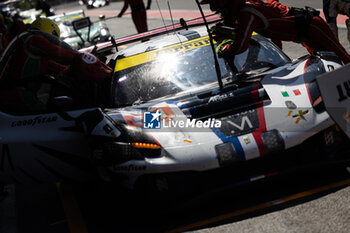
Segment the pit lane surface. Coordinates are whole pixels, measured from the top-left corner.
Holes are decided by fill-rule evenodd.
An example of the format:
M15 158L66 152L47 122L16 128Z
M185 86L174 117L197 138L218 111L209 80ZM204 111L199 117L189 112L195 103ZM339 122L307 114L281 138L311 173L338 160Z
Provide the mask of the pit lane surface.
M350 232L350 193L348 172L339 167L314 169L289 174L281 177L258 181L252 184L235 187L228 186L218 190L205 190L189 196L176 196L169 199L149 196L147 194L130 192L113 185L105 185L97 184L89 185L73 184L25 186L8 186L9 195L0 203L0 232L8 233L13 232L94 232L98 233L109 232L177 232L181 231L218 232ZM106 21L113 34L119 37L136 33L129 14L124 17L112 19ZM306 50L300 46L293 43L283 43L285 52L293 58L306 54ZM170 1L174 9L181 11L196 10L193 5L189 5L189 1L182 0ZM114 2L111 6L87 11L97 15L103 11L116 10L116 15L122 6L122 2ZM312 0L304 2L283 1L289 5L301 6L308 5L317 8L321 8L321 1ZM148 23L150 29L163 26L163 21L159 18L149 18ZM57 6L57 10L73 10L82 8L76 4L69 4ZM340 29L340 39L346 49L350 51L349 44L346 39L346 33L345 29ZM165 24L171 24L171 19L165 19ZM156 1L153 1L152 10L156 9ZM167 5L163 5L162 9L167 9Z
M321 166L302 171L298 170L290 174L257 181L251 184L236 186L230 185L216 189L209 189L198 183L192 183L199 189L190 193L186 192L172 195L161 195L153 196L148 193L128 191L113 184L81 184L37 185L29 187L16 186L14 192L1 203L2 207L12 201L12 205L7 207L6 211L12 211L12 220L10 215L0 219L2 232L23 232L28 233L41 232L78 233L131 232L182 232L186 231L205 232L349 232L350 228L348 224L350 216L349 175L345 170L338 167ZM219 177L212 177L213 181Z

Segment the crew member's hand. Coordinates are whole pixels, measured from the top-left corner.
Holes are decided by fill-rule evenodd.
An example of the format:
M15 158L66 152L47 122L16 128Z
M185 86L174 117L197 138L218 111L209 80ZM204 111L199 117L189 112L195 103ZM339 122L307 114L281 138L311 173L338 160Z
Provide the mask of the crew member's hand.
M211 27L210 31L212 35L214 40L218 43L220 43L226 39L230 39L234 40L235 38L235 33L233 29L234 28L224 26L222 23L219 23Z
M230 51L230 48L234 42L234 40L230 39L226 39L224 40L216 47L216 51L219 57L227 57L232 55Z

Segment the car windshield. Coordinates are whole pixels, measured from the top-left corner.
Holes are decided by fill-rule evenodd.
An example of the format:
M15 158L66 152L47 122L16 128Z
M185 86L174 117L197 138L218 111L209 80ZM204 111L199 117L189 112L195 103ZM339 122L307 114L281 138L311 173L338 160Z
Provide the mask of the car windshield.
M217 82L217 78L213 55L208 37L201 38L155 50L150 51L125 58L118 59L117 62L113 79L114 102L117 106L121 106L136 104L146 102L158 98L197 88L210 83ZM263 39L252 39L248 50L234 57L235 72L247 72L263 68L271 68L283 65L290 60L281 51L267 40ZM232 75L229 66L232 61L228 62L220 58L219 63L222 77L228 77Z

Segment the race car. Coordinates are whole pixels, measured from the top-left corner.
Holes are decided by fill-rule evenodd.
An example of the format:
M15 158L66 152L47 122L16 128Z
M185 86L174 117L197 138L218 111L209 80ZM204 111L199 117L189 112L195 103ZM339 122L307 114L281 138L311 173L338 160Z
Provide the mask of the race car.
M75 49L79 49L93 45L97 43L107 41L111 35L108 28L106 23L104 21L96 22L95 23L91 22L89 17L86 17L83 10L74 11L49 17L57 23L60 29L61 33L61 38ZM82 25L77 28L74 27L75 23Z
M106 6L108 6L110 2L110 0L80 0L79 3L80 5L84 5L85 4L87 8L88 9L101 7Z
M29 24L33 22L36 18L41 17L51 16L55 14L53 9L50 4L48 4L45 0L43 1L36 1L36 2L24 0L13 0L15 1L10 1L2 2L0 5L0 9L2 13L10 17L12 17L21 18L25 24Z
M20 11L19 15L22 19L23 17L23 21L25 24L29 24L31 23L37 18L43 16L43 17L47 16L41 11L43 10L38 10L34 8L31 9Z
M102 90L99 86L96 99L101 100L101 95L107 95L103 108L81 109L72 109L63 96L56 104L56 111L35 115L20 116L0 111L0 149L1 153L0 178L2 182L40 182L67 179L76 181L95 178L122 183L132 188L147 187L150 181L155 181L157 188L169 187L166 182L175 179L183 181L183 176L224 170L237 171L230 179L253 180L275 172L273 165L287 156L293 161L300 158L300 150L309 152L301 159L322 157L326 154L344 153L349 145L348 140L335 124L325 109L316 81L317 76L340 68L343 62L331 52L321 52L299 58L293 61L269 40L257 34L253 35L248 50L231 58L216 58L212 52L212 45L205 27L189 23L184 27L175 24L171 29L180 31L171 35L158 35L169 32L165 29L156 30L106 43L100 45L97 51L140 40L151 39L116 52L108 64L114 68L113 82Z

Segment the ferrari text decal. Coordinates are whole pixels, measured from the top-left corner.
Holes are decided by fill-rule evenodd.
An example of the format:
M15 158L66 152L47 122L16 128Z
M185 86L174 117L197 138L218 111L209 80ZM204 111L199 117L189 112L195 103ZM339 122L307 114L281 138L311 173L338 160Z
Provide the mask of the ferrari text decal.
M33 119L28 119L24 120L14 121L11 123L11 127L31 126L33 126L37 124L45 124L55 122L57 121L57 116L55 116L43 117L39 116Z
M207 36L194 40L173 45L156 50L151 51L143 53L121 59L119 59L115 68L115 72L117 72L128 68L146 63L152 61L156 60L159 55L161 54L172 53L176 53L183 52L210 45L210 42Z

